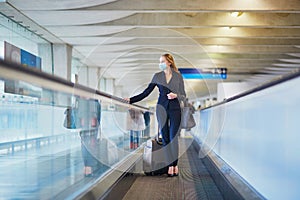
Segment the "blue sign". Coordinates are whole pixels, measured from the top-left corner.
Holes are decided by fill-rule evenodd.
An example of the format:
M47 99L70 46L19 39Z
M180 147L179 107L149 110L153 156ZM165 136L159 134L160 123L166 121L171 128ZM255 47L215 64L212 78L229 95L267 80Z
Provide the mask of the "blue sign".
M226 79L227 77L227 68L208 68L204 69L190 68L180 68L178 69L182 75L184 79Z
M21 64L25 66L31 67L39 69L41 69L41 58L34 55L22 49L21 50Z

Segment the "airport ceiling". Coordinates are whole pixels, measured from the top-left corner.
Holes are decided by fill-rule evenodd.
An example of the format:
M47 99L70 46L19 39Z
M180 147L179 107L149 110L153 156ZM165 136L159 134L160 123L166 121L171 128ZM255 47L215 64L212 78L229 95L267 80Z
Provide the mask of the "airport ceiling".
M299 69L300 65L300 0L294 0L279 1L275 0L234 0L230 1L218 0L210 1L202 0L87 0L7 0L5 12L15 20L20 21L30 29L53 43L69 43L76 51L75 56L79 57L81 61L92 67L101 67L102 75L116 79L116 85L123 85L124 92L130 95L145 88L154 73L158 71L159 58L162 53L171 52L179 68L227 68L228 75L226 80L185 80L186 86L189 94L192 98L205 97L216 93L217 83L222 82L247 82L258 85ZM18 14L12 10L17 10L22 14Z

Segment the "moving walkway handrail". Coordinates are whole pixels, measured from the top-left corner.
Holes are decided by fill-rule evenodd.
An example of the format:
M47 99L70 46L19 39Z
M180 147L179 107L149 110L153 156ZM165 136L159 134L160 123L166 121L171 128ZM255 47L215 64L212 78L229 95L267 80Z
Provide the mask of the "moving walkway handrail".
M265 83L259 86L236 95L222 101L207 107L206 107L200 110L203 110L210 109L210 108L218 106L232 101L240 98L251 94L254 93L258 92L267 88L269 88L278 84L291 80L300 76L300 72L299 68L296 72L289 74L283 76L278 79Z
M73 83L67 80L57 76L50 74L34 69L26 67L13 63L9 63L1 59L0 60L0 77L12 80L19 80L23 81L39 86L43 88L50 89L56 91L72 94L83 97L94 99L100 99L109 100L117 104L129 107L134 107L145 111L149 111L149 109L145 107L133 104L129 104L127 101L122 98L97 90L78 84Z

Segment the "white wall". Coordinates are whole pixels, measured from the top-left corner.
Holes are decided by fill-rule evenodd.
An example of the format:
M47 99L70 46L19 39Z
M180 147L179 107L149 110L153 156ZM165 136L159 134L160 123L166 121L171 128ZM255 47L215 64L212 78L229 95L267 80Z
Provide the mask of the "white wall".
M4 81L0 80L0 94L3 93L4 93Z
M72 49L69 45L59 44L54 44L53 46L53 50L54 56L53 54L54 62L54 74L70 81L71 79L71 65Z
M224 83L218 83L217 90L217 99L219 103L225 99L229 99L228 98L236 95L246 91L254 87L254 85L250 83L244 82L228 82Z

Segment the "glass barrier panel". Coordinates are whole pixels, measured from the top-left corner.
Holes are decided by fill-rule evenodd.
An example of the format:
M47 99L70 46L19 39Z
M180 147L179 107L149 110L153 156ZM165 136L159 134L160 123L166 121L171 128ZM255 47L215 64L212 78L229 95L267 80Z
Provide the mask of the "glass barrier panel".
M48 199L73 198L79 195L91 186L118 163L134 152L150 134L145 131L132 134L128 126L129 108L127 104L117 103L106 98L98 98L100 95L94 94L95 98L87 98L76 95L50 90L30 83L4 79L0 76L0 81L3 88L8 83L14 85L22 94L6 93L4 89L0 91L0 170L1 176L0 199ZM152 119L151 126L151 130L156 129ZM136 111L142 112L136 107Z
M300 195L300 175L299 171L300 165L300 158L299 154L300 150L299 142L300 138L299 123L299 103L300 95L299 90L300 78L298 77L234 100L211 108L200 111L200 132L194 134L206 149L205 154L212 150L248 183L267 199L298 199ZM288 186L288 190L283 188Z

